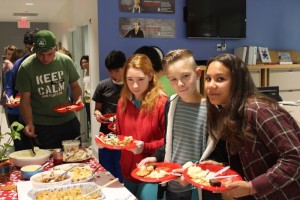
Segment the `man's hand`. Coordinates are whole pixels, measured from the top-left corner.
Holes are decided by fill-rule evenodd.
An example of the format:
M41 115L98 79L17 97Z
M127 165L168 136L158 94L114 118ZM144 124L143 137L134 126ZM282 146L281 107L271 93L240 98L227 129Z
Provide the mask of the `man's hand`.
M38 136L35 134L35 129L34 125L26 125L24 129L24 133L26 136L34 138Z

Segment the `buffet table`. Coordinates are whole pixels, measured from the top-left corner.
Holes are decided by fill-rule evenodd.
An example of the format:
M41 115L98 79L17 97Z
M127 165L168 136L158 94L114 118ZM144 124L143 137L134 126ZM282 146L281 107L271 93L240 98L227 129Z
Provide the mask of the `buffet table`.
M5 184L0 183L0 200L31 200L32 188L31 182L22 178L20 170L16 167L13 167L9 182ZM121 183L117 181L111 185L102 189L102 191L105 197L104 200L126 200L124 199L133 200L137 198L125 188ZM95 175L90 181L97 183L99 185L103 185L108 182L114 178L110 173L100 166ZM92 169L96 169L100 164L94 156L88 160L82 163L89 165ZM45 166L44 170L50 170L53 166L54 168L52 158L49 159L49 164Z

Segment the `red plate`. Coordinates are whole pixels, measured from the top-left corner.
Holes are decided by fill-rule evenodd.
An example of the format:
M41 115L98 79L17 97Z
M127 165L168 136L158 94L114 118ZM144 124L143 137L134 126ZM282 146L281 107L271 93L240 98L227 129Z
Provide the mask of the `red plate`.
M82 110L82 109L84 106L84 105L82 102L81 104L69 103L70 104L65 104L57 106L54 109L54 111L60 113L70 112Z
M172 175L168 175L161 178L150 178L138 176L136 173L138 172L139 168L136 168L131 172L131 176L134 177L134 178L144 182L152 182L154 183L159 182L163 182L172 180L178 178L178 176ZM158 162L160 163L156 163L156 168L161 169L159 168L166 170L164 171L170 172L175 169L182 168L182 166L176 163L164 162Z
M135 148L136 146L135 142L134 144L134 139L132 142L125 146L115 145L111 145L106 143L100 139L101 132L98 137L97 135L95 138L95 141L106 148L116 150L128 149ZM119 140L124 140L124 137L126 136L122 135L118 135Z
M209 186L194 182L189 176L187 173L188 169L188 168L184 170L183 175L186 181L187 181L193 185L202 189L208 190L211 191L223 191L228 189L224 186L224 184L226 181L230 181L230 179L233 181L237 181L242 180L242 178L238 173L233 170L230 169L221 174L217 175L219 176L232 175L238 175L238 176L227 178L221 178L219 179L221 183L221 187L217 187ZM207 169L212 172L216 172L225 167L215 165L211 165L205 164L207 165L202 164L198 164L196 165L202 168L202 170L206 170Z
M113 122L108 125L108 129L113 132L116 132L116 124L117 123Z
M19 103L12 104L6 103L7 108L8 107L12 107L10 108L14 107L12 108L19 107Z
M10 104L6 102L6 106L13 108L18 107L19 107L19 103ZM20 96L18 93L15 97L16 100L18 97L20 102Z
M97 121L104 124L109 124L115 121L111 121L110 118L111 117L117 116L116 115L116 113L109 113L101 115L106 119L104 120L100 118L97 118Z

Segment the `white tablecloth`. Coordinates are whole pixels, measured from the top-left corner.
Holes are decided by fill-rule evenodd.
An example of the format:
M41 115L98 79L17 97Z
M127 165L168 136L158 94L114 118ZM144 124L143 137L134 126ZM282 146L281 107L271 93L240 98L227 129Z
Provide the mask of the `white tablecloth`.
M111 185L102 189L103 194L104 192L105 200L136 200L136 197L125 188L121 183L117 181ZM30 181L19 181L17 184L18 194L19 200L32 200L32 194L31 196L32 190L32 186ZM91 181L96 183L99 185L103 185L108 182L115 178L108 172L98 172L95 176Z

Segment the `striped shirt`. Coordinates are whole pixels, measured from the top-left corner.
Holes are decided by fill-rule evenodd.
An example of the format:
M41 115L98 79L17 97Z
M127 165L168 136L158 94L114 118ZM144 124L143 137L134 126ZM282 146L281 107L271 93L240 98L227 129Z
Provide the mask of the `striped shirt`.
M206 147L207 137L208 137L207 130L207 126L206 122L207 116L206 102L198 103L190 104L192 103L186 103L179 99L175 111L173 124L172 147L173 151L172 152L171 161L182 165L189 161L195 162L199 160ZM187 187L183 188L179 183L171 181L168 186L171 191L177 191L175 192L190 190L191 188L191 184Z

